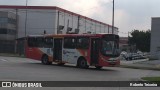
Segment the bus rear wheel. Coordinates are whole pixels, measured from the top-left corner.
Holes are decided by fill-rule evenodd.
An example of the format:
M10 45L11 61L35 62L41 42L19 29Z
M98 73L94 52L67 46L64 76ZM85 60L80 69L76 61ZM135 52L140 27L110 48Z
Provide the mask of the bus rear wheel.
M78 60L78 67L83 68L88 68L89 66L87 64L86 60L82 58Z
M47 55L44 55L41 60L42 64L47 65L51 65L53 63L51 62L50 62Z
M95 66L97 70L98 69L102 69L102 66Z

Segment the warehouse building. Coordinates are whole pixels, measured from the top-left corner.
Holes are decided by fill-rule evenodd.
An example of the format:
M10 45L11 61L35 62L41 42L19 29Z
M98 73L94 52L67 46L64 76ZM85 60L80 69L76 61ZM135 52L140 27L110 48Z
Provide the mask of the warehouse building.
M152 21L151 32L151 44L150 49L151 55L155 58L156 58L160 59L160 17L154 17L153 19L152 17Z
M13 53L15 49L15 42L17 30L17 23L16 16L17 18L16 14L12 13L13 12L8 12L0 11L0 53L4 53L9 52Z
M98 33L112 33L112 26L108 24L89 18L75 13L69 11L58 7L44 6L11 6L1 5L0 8L0 31L1 37L0 35L0 40L11 41L15 40L17 38L26 37L24 36L30 35L49 34L66 34L71 33L80 34L89 33L93 34ZM113 33L116 34L118 34L118 28L116 27L114 27ZM7 20L9 21L4 21Z

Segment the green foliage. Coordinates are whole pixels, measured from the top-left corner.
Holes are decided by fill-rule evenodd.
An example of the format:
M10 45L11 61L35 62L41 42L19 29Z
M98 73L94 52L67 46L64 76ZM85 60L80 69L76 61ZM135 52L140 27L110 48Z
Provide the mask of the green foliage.
M160 81L160 77L142 77L143 80L152 81Z
M131 34L131 37L129 37L129 45L136 45L136 48L141 51L145 52L149 52L150 50L150 45L151 31L150 30L144 31L137 30L133 30L130 34Z

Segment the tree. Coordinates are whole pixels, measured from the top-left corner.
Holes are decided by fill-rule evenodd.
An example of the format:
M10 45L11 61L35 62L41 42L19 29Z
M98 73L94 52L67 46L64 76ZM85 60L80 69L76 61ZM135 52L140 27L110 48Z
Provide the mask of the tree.
M131 37L129 37L129 45L133 46L131 45L136 45L136 49L144 52L149 52L150 50L150 46L151 32L150 30L144 31L137 30L133 30L130 34L131 34Z

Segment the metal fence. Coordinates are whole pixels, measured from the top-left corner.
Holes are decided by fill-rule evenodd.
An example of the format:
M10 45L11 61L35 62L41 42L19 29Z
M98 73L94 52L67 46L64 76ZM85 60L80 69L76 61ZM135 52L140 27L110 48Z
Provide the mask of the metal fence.
M16 40L17 44L16 43L17 48L16 49L16 53L20 55L24 55L25 54L24 50L25 52L24 45L25 41L24 38L21 38Z
M15 41L12 41L0 40L0 53L15 53Z

